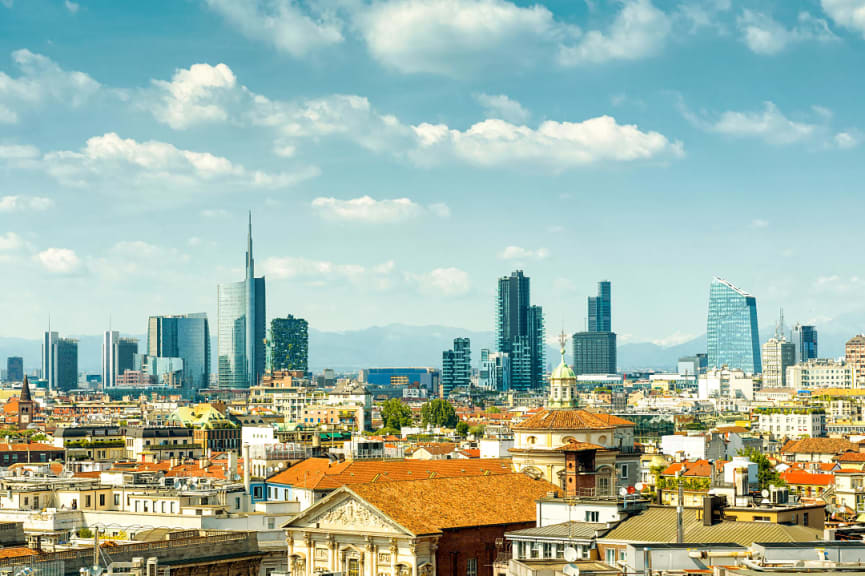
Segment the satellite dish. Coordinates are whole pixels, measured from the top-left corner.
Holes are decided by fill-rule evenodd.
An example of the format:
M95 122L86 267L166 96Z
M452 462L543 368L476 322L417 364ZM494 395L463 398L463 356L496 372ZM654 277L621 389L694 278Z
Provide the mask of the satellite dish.
M628 494L628 491L626 487L621 487L619 490L619 495L624 497L625 496Z
M645 487L644 483L640 482L635 483L635 487L638 491L642 491Z
M769 491L765 489L764 488L761 492L761 496L766 499L769 495Z
M578 558L578 554L575 548L569 546L564 549L564 557L567 562L575 562Z

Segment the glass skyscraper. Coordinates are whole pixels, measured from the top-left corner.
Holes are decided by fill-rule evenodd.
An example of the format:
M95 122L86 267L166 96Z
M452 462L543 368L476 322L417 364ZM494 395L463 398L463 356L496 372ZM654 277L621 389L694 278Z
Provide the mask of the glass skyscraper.
M795 360L796 363L805 362L810 359L818 359L818 334L815 326L809 325L802 325L797 323L794 327L792 333L792 340L795 345L795 351L796 355Z
M176 366L182 365L182 386L185 396L190 397L197 391L210 386L211 360L211 347L209 323L206 313L194 313L185 315L161 316L151 316L148 321L147 344L146 355L155 359L181 359L183 362L147 362L156 366L165 366L174 371Z
M441 391L440 395L443 399L449 397L452 391L456 388L462 387L467 388L471 385L471 377L472 373L470 343L470 338L454 338L453 349L444 351L443 354L441 378Z
M598 284L598 296L588 298L588 325L587 330L590 332L611 332L611 285L610 281L600 281Z
M265 277L255 278L254 266L251 220L250 214L246 260L246 274L242 282L218 285L218 384L220 388L247 388L256 385L265 369L266 357L265 343L266 339Z
M500 278L498 282L496 336L497 348L498 352L508 354L510 361L510 370L509 379L511 389L521 391L542 387L545 364L544 323L542 307L530 305L530 280L520 269L510 275Z
M709 368L720 368L724 366L733 369L739 369L751 374L762 373L762 369L758 328L756 298L725 280L715 277L712 281L710 288L709 305L707 322L708 364Z
M58 332L46 331L43 336L42 351L42 377L47 380L49 391L68 391L76 388L78 384L78 340L66 338L59 338Z

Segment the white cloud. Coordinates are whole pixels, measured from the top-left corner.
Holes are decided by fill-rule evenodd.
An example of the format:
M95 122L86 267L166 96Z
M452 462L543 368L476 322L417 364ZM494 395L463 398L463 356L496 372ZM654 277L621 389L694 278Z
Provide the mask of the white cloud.
M374 3L356 14L355 21L373 58L389 68L405 73L427 73L445 75L461 75L504 63L511 67L525 66L553 53L560 45L578 34L578 28L556 21L551 11L540 5L521 7L504 0L389 0Z
M827 276L822 276L817 278L814 283L814 287L817 292L826 292L839 294L860 293L865 286L865 280L857 276L844 277L837 275L831 275Z
M683 2L677 7L673 16L679 25L683 24L688 34L696 34L705 28L712 29L723 35L727 33L726 25L720 15L731 8L731 0L691 0Z
M110 282L136 282L141 278L164 278L168 276L177 276L186 268L190 260L189 255L174 247L166 247L140 240L124 240L116 243L102 256L88 261L88 269L99 275L104 280Z
M449 218L451 214L450 208L447 204L443 203L433 203L428 206L429 211L440 218Z
M73 250L61 248L49 248L36 254L36 259L43 269L50 273L60 275L69 275L77 273L81 270L81 261Z
M751 228L756 229L763 229L768 227L769 223L766 219L753 219L750 224Z
M316 167L307 168L295 173L269 174L250 170L225 158L208 153L179 149L168 143L156 141L138 142L132 139L123 139L115 133L108 133L102 136L91 137L81 151L57 151L46 154L42 161L48 173L65 185L84 186L93 181L123 182L125 188L133 184L144 185L178 185L181 189L198 185L213 183L224 184L228 183L265 188L283 188L318 175Z
M671 30L670 18L662 11L655 7L650 0L624 0L622 9L606 32L595 30L588 31L575 45L562 47L559 56L560 64L567 66L602 63L613 60L638 60L656 55L661 51Z
M64 4L66 8L69 12L74 14L78 12L80 5L77 3L73 2L70 0L65 0Z
M677 331L666 337L660 339L652 340L652 343L665 348L674 346L688 342L696 338L696 335Z
M818 128L817 124L790 120L771 102L766 102L761 112L748 112L730 111L724 112L716 122L707 126L709 130L734 137L757 138L772 144L790 144L804 140L814 135Z
M821 4L824 11L837 25L861 33L865 38L865 0L821 0Z
M12 77L0 71L0 123L16 123L19 119L19 113L26 109L32 109L49 102L64 104L73 107L80 106L100 89L100 84L89 76L81 72L64 70L52 60L44 56L22 49L12 53L13 62L20 72L19 76Z
M476 100L484 107L484 110L488 117L497 118L518 124L522 124L528 121L530 114L520 103L503 94L493 95L483 93L475 95Z
M25 247L25 243L20 236L13 232L9 232L4 235L0 234L0 254L5 253L6 254L20 250Z
M44 211L54 207L54 201L49 198L35 196L31 197L12 195L7 196L0 196L0 213L7 212L36 211Z
M471 282L468 273L456 267L448 267L444 268L437 268L425 274L408 274L407 279L415 284L421 293L427 295L443 296L447 297L464 295L470 291L471 287Z
M523 164L548 167L559 170L605 161L625 162L665 157L679 157L683 155L683 146L678 142L671 142L659 132L643 132L635 125L620 125L609 115L578 122L545 121L536 129L511 124L501 120L486 120L476 124L464 131L450 129L445 125L422 124L413 128L421 144L413 157L419 163L430 162L434 157L429 154L435 151L441 157L451 156L471 164L490 167Z
M170 126L175 129L183 129L198 123L217 121L224 121L229 117L225 107L225 100L231 98L236 84L236 78L228 66L222 63L215 66L202 63L193 65L188 69L178 69L170 82L155 80L151 81L158 93L157 99L148 106L157 120Z
M549 255L549 251L545 248L540 248L535 250L527 249L517 246L507 246L499 255L499 259L510 260L535 260L546 259Z
M847 131L839 132L834 136L833 141L836 146L841 149L848 149L856 147L860 142L861 138L858 133Z
M381 223L402 221L418 217L426 211L424 207L408 198L404 198L377 200L369 196L364 196L349 200L342 200L331 197L320 197L313 200L312 207L323 217L330 220ZM445 204L436 204L429 207L430 212L441 217L446 217L450 212Z
M0 160L24 160L38 158L40 155L38 148L28 145L0 145Z
M207 5L248 38L252 40L268 42L280 51L297 58L303 57L313 51L342 42L341 22L332 14L326 13L315 15L305 12L301 4L292 0L206 0Z
M797 25L789 29L784 26L767 14L746 9L737 19L737 26L742 36L742 40L753 53L764 55L773 55L779 53L791 44L807 41L829 42L837 39L828 26L827 21L812 16L806 12L799 12Z
M206 218L227 218L230 214L230 212L224 209L205 209L201 211L201 215Z
M608 115L577 122L546 121L536 128L516 124L500 119L487 119L461 131L442 124L405 124L395 116L377 111L365 96L339 94L303 101L274 101L236 84L227 66L216 77L233 81L191 82L192 88L182 90L184 95L194 94L194 98L173 98L175 81L163 84L172 104L183 101L180 110L192 101L210 111L202 114L183 115L182 123L225 120L273 128L278 134L275 144L276 153L286 156L294 155L299 140L319 141L324 138L343 138L373 152L384 153L421 165L432 165L448 159L484 166L505 166L525 164L562 170L590 163L608 161L631 161L682 156L682 143L669 140L661 133L641 131L636 125L620 125ZM208 78L215 70L202 68ZM508 102L512 113L516 111L513 100ZM505 102L499 98L496 102L501 106Z
M312 285L325 286L329 284L337 285L342 282L349 282L357 286L368 286L375 289L380 289L388 287L390 283L382 282L384 276L391 275L395 267L394 262L387 262L371 268L356 264L338 264L328 261L313 260L300 257L272 257L264 260L261 265L262 269L267 276L278 279L302 280Z

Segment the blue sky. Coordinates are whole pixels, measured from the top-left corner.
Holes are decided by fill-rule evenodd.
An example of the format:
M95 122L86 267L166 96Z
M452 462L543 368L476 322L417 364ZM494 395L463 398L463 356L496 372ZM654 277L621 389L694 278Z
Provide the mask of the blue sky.
M815 321L821 327L855 331L862 316L863 252L859 247L865 141L865 0L655 2L644 0L530 3L499 0L330 0L177 0L158 2L0 0L0 257L5 289L0 305L0 335L35 337L48 321L64 333L96 333L108 327L141 334L148 314L205 311L215 318L216 284L242 276L246 209L254 213L257 268L268 277L268 315L303 315L316 329L341 330L398 322L492 329L496 278L520 267L532 278L533 300L546 308L548 333L582 328L587 297L602 277L613 281L614 325L622 340L673 344L704 332L709 280L716 274L757 295L762 325L770 324L782 305L788 320Z

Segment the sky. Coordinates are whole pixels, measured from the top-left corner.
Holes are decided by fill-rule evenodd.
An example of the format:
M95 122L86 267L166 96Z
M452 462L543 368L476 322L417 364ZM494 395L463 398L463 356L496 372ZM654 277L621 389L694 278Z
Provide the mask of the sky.
M396 323L493 330L496 278L521 268L532 280L532 302L544 306L548 334L583 329L588 297L602 278L613 282L613 326L622 342L680 343L704 332L709 282L718 274L757 296L761 325L771 325L781 306L788 321L814 322L821 328L862 329L865 251L860 246L865 166L865 0L688 0L513 2L502 0L172 0L129 3L110 0L0 0L0 336L35 338L48 325L64 334L93 334L108 328L141 335L148 315L205 311L216 321L216 284L242 279L248 209L253 214L256 272L267 277L268 316L304 316L316 330L340 331Z

